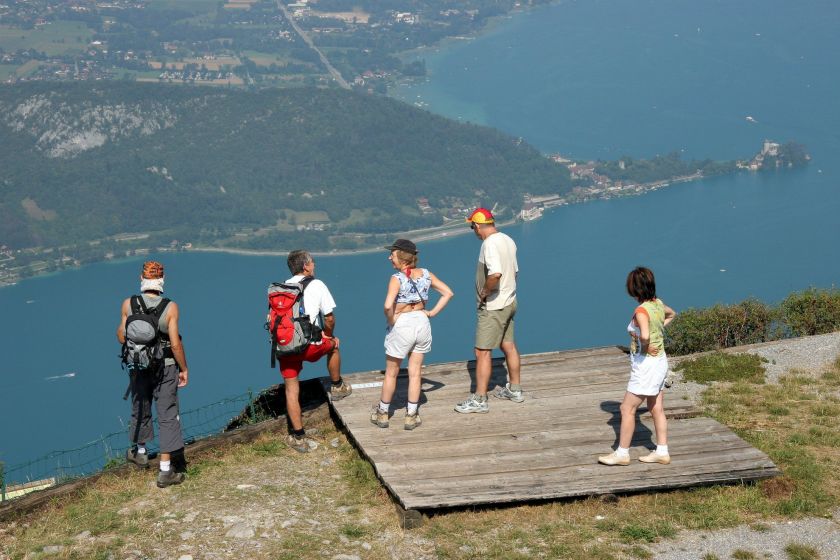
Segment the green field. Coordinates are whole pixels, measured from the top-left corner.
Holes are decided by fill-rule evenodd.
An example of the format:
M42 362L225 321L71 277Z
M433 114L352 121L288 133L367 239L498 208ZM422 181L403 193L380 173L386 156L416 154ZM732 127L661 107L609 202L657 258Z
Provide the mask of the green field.
M148 4L149 8L154 9L173 9L191 12L195 14L199 14L207 12L215 12L219 2L218 0L151 0Z
M293 60L290 57L279 54L264 53L255 51L243 51L242 56L246 57L253 61L257 65L266 67L275 64L282 66Z
M33 49L52 55L70 54L83 52L94 33L84 24L79 22L58 21L30 30L25 30L0 24L0 45L6 52L13 52L22 49Z
M289 217L288 222L292 222L298 225L303 225L308 223L330 221L328 214L324 211L300 211L286 210L287 214Z

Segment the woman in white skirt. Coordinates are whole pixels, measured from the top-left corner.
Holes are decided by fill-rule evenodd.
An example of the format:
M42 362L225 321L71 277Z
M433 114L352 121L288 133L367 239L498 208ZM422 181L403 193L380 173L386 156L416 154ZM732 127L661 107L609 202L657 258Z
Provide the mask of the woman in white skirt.
M638 267L629 273L626 284L628 294L639 302L627 329L631 337L631 372L630 379L621 407L621 423L618 448L612 453L598 458L599 462L606 465L630 465L629 449L635 428L635 418L638 407L645 401L654 421L657 443L656 450L645 456L639 458L640 462L670 464L667 442L667 422L663 407L663 388L668 370L668 364L664 348L664 329L677 314L657 297L654 274L650 269Z
M427 269L417 268L417 249L415 243L405 239L397 239L393 244L384 248L391 251L389 259L396 272L390 279L384 305L384 311L388 324L385 340L386 366L380 401L371 412L371 422L382 428L389 427L389 410L401 364L404 358L408 357L409 386L404 428L410 431L422 424L418 411L421 389L421 368L425 353L431 350L432 337L430 319L438 314L448 303L453 296L452 290ZM436 304L431 310L426 308L430 287L441 295Z

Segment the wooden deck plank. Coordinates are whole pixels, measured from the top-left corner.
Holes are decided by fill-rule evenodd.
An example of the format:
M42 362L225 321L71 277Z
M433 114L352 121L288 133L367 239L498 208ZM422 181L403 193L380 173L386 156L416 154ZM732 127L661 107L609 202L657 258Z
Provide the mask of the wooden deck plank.
M422 509L562 498L597 494L643 491L766 478L780 473L767 456L712 419L702 417L668 421L672 462L669 466L643 464L634 459L653 447L653 426L649 417L641 416L632 444L633 461L629 467L606 467L597 463L597 455L608 453L616 438L620 421L619 404L627 384L627 356L615 346L522 356L522 376L526 400L522 404L491 398L489 414L457 414L452 407L467 396L474 381L474 362L431 364L423 370L425 398L421 402L422 426L411 433L402 429L407 383L402 373L392 404L391 426L384 430L369 423L370 409L378 400L383 375L377 371L346 376L354 384L354 393L331 406L394 499L405 509ZM693 404L683 401L670 402L666 395L666 413L679 416L696 414ZM504 383L507 373L500 359L494 360L491 385Z

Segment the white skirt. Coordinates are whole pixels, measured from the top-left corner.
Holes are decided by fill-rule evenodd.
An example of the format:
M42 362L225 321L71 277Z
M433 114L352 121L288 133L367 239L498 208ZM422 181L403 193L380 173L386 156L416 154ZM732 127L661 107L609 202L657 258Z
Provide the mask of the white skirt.
M643 396L657 396L664 386L668 370L668 362L664 352L656 356L651 356L644 354L631 355L631 371L630 380L627 387L627 391L636 395Z

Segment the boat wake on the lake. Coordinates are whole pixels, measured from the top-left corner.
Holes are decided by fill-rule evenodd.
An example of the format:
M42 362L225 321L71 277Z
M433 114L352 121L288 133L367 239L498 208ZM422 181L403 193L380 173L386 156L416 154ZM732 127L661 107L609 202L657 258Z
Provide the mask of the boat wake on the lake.
M46 377L45 380L55 380L67 378L73 378L76 376L76 372L68 372L68 373L61 375Z

